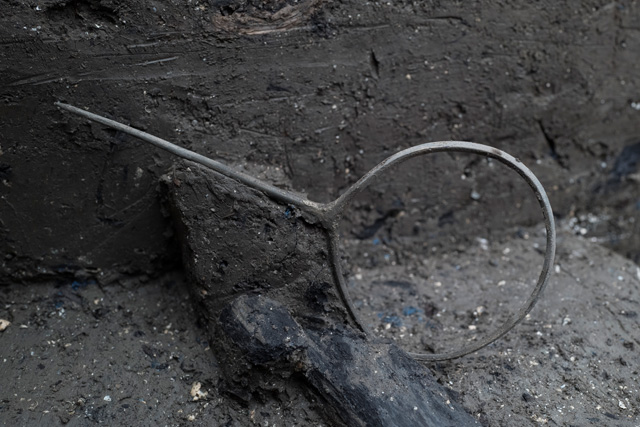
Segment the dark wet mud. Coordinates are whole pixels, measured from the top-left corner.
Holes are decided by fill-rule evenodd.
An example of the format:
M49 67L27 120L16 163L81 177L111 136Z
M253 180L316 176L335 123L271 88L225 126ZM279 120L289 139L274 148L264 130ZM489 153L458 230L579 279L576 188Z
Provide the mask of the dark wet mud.
M67 102L127 123L319 201L332 200L377 163L401 149L428 141L460 139L489 144L514 154L538 175L551 199L561 230L553 277L541 300L521 325L491 346L459 360L424 365L453 406L458 404L482 425L639 425L638 382L640 254L640 94L637 67L640 44L640 5L637 1L535 2L480 2L215 1L54 0L38 2L4 1L0 22L0 425L327 425L328 403L292 386L248 398L225 387L224 358L215 352L208 325L183 266L176 216L161 177L171 171L176 159L121 133L70 116L53 107L54 100ZM541 264L544 241L536 199L514 173L477 156L441 154L409 165L355 199L341 225L350 292L360 315L377 337L407 351L438 352L463 346L499 326L531 290ZM319 286L309 292L318 301L328 291ZM286 295L271 272L272 292Z
M219 425L324 425L323 405L304 394L277 393L277 398L247 403L219 390L221 371L205 329L197 317L183 278L175 275L142 282L138 279L111 285L63 281L31 286L26 292L21 284L2 288L0 317L12 323L0 334L3 381L0 416L4 425L87 425L98 422L112 424ZM640 270L636 264L582 238L562 232L555 275L541 300L524 322L500 340L477 353L458 360L426 365L440 384L450 389L451 399L457 401L483 425L636 425L640 416L638 386L638 302L640 298ZM423 266L412 273L385 265L375 271L357 266L350 289L362 316L379 335L410 351L440 351L463 345L487 332L508 315L532 282L521 280L523 270L540 262L539 246L543 240L539 230L532 229L519 236L469 247L466 251L438 258L433 269Z

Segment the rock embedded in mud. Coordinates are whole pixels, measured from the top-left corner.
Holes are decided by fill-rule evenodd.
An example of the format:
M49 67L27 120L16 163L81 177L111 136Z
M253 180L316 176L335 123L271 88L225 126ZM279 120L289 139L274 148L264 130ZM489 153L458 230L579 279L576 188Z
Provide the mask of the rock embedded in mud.
M321 226L291 207L274 202L262 194L219 174L186 161L164 179L182 248L183 261L190 279L190 286L209 331L211 347L218 358L224 381L219 385L227 394L246 404L303 395L322 406L322 414L330 423L350 425L475 425L475 421L452 399L447 390L435 382L427 370L394 345L368 339L349 318L336 289L329 257L326 232Z

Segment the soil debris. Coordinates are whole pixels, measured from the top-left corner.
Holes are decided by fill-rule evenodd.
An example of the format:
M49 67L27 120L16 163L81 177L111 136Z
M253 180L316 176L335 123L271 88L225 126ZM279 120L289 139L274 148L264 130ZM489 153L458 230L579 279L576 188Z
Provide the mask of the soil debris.
M193 399L193 401L197 401L201 399L206 398L208 394L206 391L202 391L202 384L199 382L194 382L192 385L190 392L190 395Z

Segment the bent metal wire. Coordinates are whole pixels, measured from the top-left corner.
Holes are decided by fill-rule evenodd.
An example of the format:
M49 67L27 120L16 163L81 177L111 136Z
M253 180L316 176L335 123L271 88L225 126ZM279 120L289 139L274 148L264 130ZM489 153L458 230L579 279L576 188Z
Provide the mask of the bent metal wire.
M63 109L141 139L182 158L195 162L262 192L273 199L296 206L307 213L317 218L327 232L333 273L341 297L352 320L364 333L370 333L358 317L348 293L340 262L338 223L345 209L353 198L380 176L394 167L412 158L438 152L463 152L479 154L496 159L514 170L528 183L538 200L544 219L546 231L546 250L543 265L536 285L531 294L518 311L511 315L502 326L485 337L462 349L441 354L409 353L414 359L422 361L436 361L458 358L476 351L490 344L505 334L520 322L534 306L549 279L556 248L556 236L552 209L544 189L534 174L516 158L505 152L489 146L470 142L448 141L425 143L400 151L384 160L372 169L334 201L327 203L319 203L311 201L301 195L278 188L268 183L234 169L222 163L178 146L167 141L134 128L61 102L54 104Z

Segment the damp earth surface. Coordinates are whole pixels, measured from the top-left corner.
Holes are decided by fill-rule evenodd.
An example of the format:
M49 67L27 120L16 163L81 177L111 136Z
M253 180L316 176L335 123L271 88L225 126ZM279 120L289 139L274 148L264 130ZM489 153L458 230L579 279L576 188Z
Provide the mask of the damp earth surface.
M636 1L453 2L278 0L141 1L97 0L5 1L0 28L0 425L326 425L327 403L287 386L248 400L221 387L223 369L183 265L177 226L163 179L175 171L176 159L128 136L58 111L53 102L64 101L144 130L320 202L333 199L384 158L412 145L436 140L467 140L491 145L515 155L541 179L556 214L559 240L552 278L540 301L520 325L487 348L460 359L424 365L451 402L483 425L637 425L640 418L638 371L640 276L640 94L636 60L640 47L640 4ZM408 164L355 199L340 225L347 286L359 316L374 336L407 351L434 353L464 347L500 326L532 290L542 263L545 237L537 202L520 178L494 162L471 155L441 154ZM293 235L280 234L278 245L292 244ZM202 206L215 209L215 201L202 199Z

